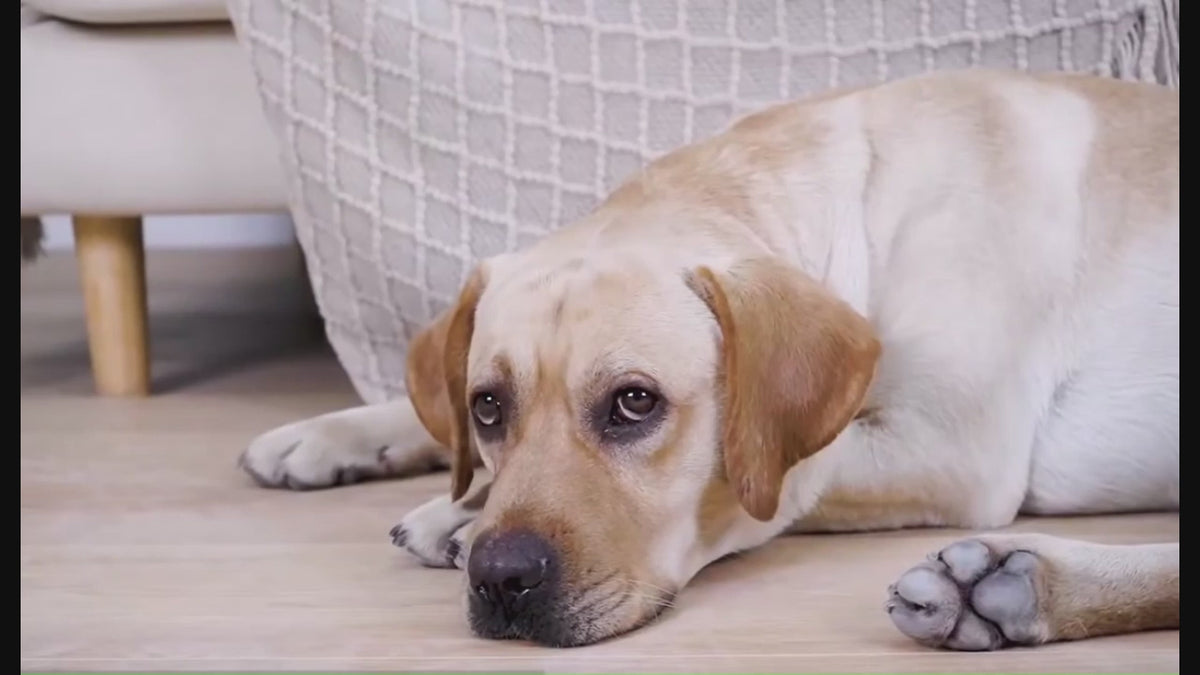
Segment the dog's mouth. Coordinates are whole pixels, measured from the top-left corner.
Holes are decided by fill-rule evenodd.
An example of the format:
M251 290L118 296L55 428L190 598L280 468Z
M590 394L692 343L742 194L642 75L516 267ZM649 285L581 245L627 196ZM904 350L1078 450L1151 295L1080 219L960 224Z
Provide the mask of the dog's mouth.
M479 637L498 640L525 640L547 647L564 648L586 646L621 636L650 624L674 605L675 592L628 579L619 583L614 579L608 582L597 583L575 592L558 592L516 612L512 612L481 602L472 594L469 604L468 617L471 629Z

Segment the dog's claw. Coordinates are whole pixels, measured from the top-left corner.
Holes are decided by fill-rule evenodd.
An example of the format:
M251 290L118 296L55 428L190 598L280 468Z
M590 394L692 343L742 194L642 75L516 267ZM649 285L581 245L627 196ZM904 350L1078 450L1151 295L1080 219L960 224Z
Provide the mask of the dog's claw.
M402 525L398 524L391 529L389 533L394 546L400 547L404 547L407 541L408 533L406 529Z

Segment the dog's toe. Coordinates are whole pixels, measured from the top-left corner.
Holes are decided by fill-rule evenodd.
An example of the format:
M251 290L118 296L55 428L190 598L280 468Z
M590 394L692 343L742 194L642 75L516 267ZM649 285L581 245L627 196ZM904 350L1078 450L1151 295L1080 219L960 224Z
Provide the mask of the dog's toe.
M945 565L935 560L916 566L901 576L891 588L888 612L893 622L901 632L919 642L932 646L942 646L957 626L963 608L958 588L945 572Z
M447 554L448 560L451 566L465 571L469 554L470 530L472 523L468 522L460 527L451 535L447 549Z
M956 542L938 552L937 557L946 567L947 573L959 584L973 584L985 575L993 567L992 554L989 548L980 541L968 539Z

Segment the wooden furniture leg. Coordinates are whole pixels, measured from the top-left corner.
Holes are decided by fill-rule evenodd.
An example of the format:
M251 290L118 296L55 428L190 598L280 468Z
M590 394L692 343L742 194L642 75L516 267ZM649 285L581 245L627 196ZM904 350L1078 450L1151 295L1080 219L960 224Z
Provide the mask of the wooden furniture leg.
M75 215L73 219L75 243L86 310L88 339L95 386L99 394L113 396L147 396L150 391L150 373L146 286L142 227L141 217L120 217Z

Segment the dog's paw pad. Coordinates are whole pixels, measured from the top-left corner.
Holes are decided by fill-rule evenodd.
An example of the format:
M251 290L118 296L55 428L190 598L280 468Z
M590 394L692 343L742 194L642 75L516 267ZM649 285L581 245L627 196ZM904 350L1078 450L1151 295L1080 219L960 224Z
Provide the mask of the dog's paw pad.
M976 583L971 592L970 603L976 612L999 628L1009 641L1020 644L1030 644L1038 641L1040 625L1038 619L1038 599L1035 578L1038 571L1039 561L1035 555L1026 551L1015 551L1004 558L1000 566Z
M954 543L938 552L935 557L946 566L946 571L959 585L968 584L973 584L987 574L993 566L992 553L988 547L978 540L963 540Z
M1038 613L1035 577L1039 572L1037 556L1020 550L1001 557L979 540L963 540L944 548L930 559L906 572L889 589L887 610L893 622L902 633L927 646L969 651L992 650L1015 644L1033 644L1041 641L1043 632Z

